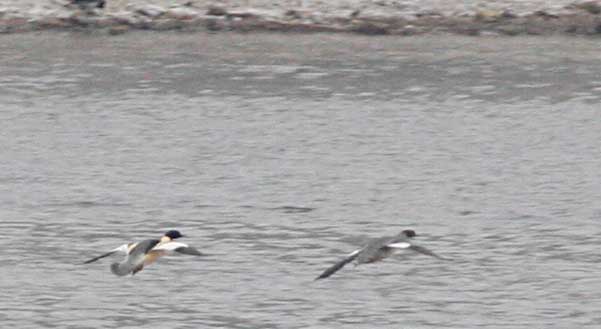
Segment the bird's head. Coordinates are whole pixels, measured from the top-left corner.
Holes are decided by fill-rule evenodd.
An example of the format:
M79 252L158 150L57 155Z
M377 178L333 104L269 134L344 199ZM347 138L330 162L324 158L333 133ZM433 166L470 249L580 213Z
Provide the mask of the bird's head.
M168 230L164 235L164 237L166 237L170 239L170 240L174 240L178 238L183 237L183 236L179 231L175 230Z
M416 236L416 232L414 230L409 229L405 230L404 230L399 234L408 238L412 238Z

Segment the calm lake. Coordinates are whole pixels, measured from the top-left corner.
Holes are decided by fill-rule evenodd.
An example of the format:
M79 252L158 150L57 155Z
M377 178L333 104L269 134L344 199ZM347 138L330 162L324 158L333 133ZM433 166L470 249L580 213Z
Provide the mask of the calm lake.
M113 37L59 32L0 35L0 243L0 322L3 328L371 328L421 329L426 328L601 328L601 103L601 46L599 39L430 36L399 38L350 35L134 33ZM167 256L133 277L115 277L109 270L110 262L122 260L120 255L82 266L82 262L127 242L158 237L174 227L187 236L180 240L204 251L208 257ZM326 268L373 237L395 234L406 227L418 231L414 242L453 260L445 261L407 252L373 265L348 266L326 280L312 281Z

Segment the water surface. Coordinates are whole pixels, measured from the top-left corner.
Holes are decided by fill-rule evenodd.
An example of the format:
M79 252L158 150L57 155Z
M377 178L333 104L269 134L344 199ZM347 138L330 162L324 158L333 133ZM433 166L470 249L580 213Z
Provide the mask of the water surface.
M601 75L598 40L555 38L466 38L458 37L372 38L338 35L204 34L134 33L116 37L56 33L1 36L0 48L0 246L2 252L0 320L7 328L128 328L141 327L210 328L597 328L601 325L600 228ZM80 262L128 241L156 237L169 228L179 228L187 237L183 240L210 254L207 258L168 257L133 277L119 278L109 273L110 258L84 267ZM418 255L400 255L375 265L349 266L327 280L312 282L321 271L371 237L395 233L408 226L419 232L416 242L454 260L449 263Z

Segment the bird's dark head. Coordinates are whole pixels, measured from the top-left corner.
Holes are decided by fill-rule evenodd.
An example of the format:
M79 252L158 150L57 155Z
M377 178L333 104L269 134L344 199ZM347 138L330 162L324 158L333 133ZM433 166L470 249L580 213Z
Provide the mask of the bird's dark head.
M407 229L409 230L403 230L401 233L401 235L403 235L409 238L415 237L416 236L416 232L413 230Z
M163 235L166 237L171 238L169 239L173 240L184 236L178 231L176 230L169 230Z

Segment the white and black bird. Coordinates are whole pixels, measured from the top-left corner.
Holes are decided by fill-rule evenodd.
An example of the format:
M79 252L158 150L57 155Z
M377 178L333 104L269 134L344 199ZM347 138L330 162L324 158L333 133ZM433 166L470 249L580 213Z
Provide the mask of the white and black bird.
M349 263L354 261L356 265L376 262L384 259L392 255L398 250L407 249L440 259L449 260L439 256L426 248L413 244L410 239L416 236L415 230L404 230L395 236L384 237L371 240L362 248L354 251L319 275L315 280L323 279L329 277Z
M134 275L145 267L151 264L161 257L170 253L174 252L191 255L200 256L204 256L200 251L183 243L172 241L184 236L178 231L174 230L170 230L163 235L160 239L149 239L134 243L130 243L122 245L102 255L93 258L84 262L85 265L96 261L102 258L118 253L123 253L127 256L121 263L114 263L110 265L111 272L119 276L124 276L130 274Z

